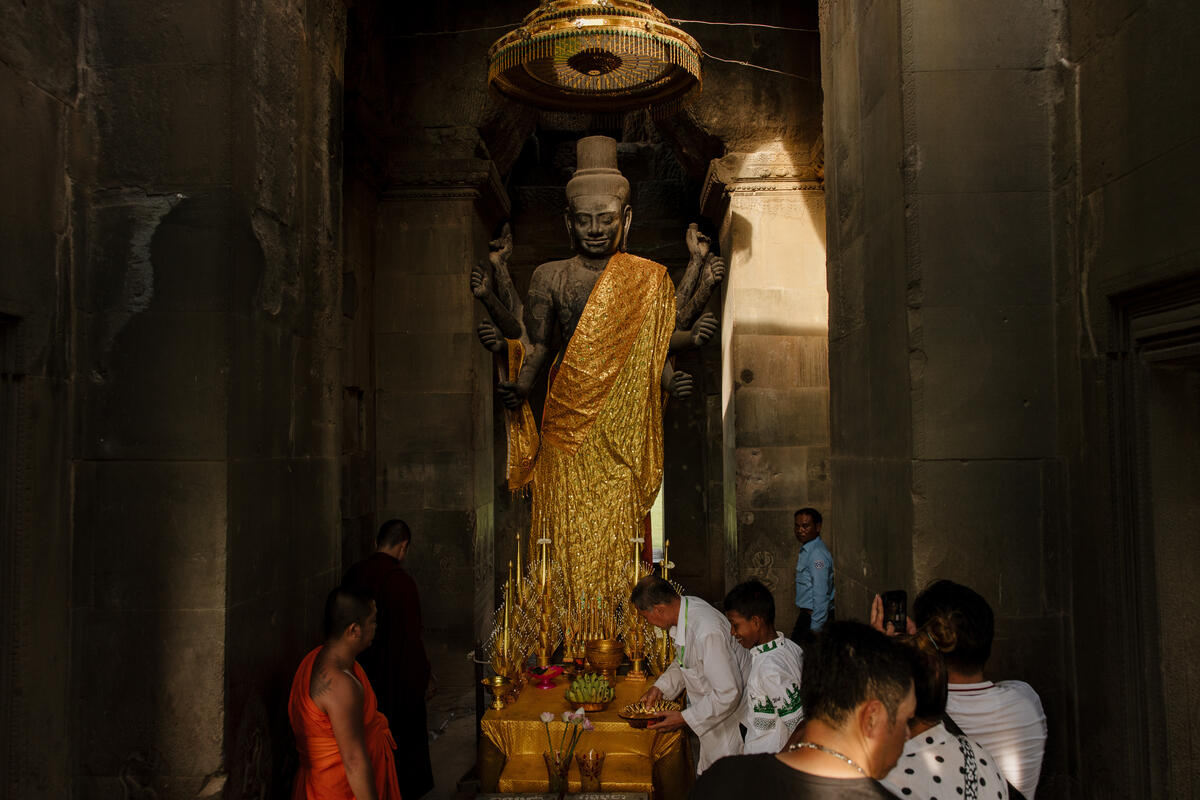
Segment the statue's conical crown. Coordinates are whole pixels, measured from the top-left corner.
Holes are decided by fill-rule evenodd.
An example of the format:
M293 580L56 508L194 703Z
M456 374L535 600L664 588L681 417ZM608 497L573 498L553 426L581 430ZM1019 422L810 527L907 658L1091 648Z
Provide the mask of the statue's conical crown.
M577 167L573 177L567 184L566 191L568 201L576 197L588 195L610 195L618 197L623 204L628 202L630 184L617 168L616 140L606 136L591 136L580 139L577 143Z

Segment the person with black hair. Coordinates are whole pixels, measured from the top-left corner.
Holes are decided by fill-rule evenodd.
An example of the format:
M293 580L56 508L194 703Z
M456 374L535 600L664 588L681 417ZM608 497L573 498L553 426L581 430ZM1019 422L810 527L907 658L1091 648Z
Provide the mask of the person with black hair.
M373 645L361 654L360 662L376 688L381 711L389 718L398 747L396 758L404 800L417 800L433 788L434 780L430 756L426 702L437 687L424 646L420 602L416 583L403 566L411 550L412 533L408 525L400 519L390 519L381 525L376 537L376 552L349 568L343 579L343 585L356 588L374 598L378 606L378 634Z
M362 592L338 586L327 595L324 611L324 643L308 653L294 675L289 698L288 713L301 763L292 794L293 800L401 800L393 754L395 746L386 716L380 712L370 680L356 659L371 643L376 633L377 612L375 602Z
M994 617L991 607L981 595L967 587L948 580L939 580L920 593L913 603L913 616L918 626L926 625L935 617L945 618L954 633L954 647L944 654L948 676L947 714L964 732L994 755L1004 777L1025 797L1032 800L1039 780L1047 735L1046 717L1039 697L1030 684L1017 680L993 682L984 679L984 669L990 656L994 632Z
M893 797L880 783L902 752L915 706L911 660L904 647L866 625L849 621L832 623L816 636L806 656L808 661L802 693L807 719L800 739L781 754L760 754L722 759L698 780L691 795L691 800L722 800L751 791L765 797L812 798L848 798L852 800Z
M947 698L947 670L943 655L954 650L956 635L952 625L943 617L935 616L913 633L897 638L909 648L913 669L916 706L913 718L909 722L909 738L898 762L882 782L898 796L918 800L931 800L963 797L981 800L1013 800L1018 794L1012 793L994 757L980 744L961 732L950 730L944 720ZM878 630L883 628L883 602L877 598L872 610L872 623Z
M739 721L745 729L743 753L779 753L804 717L800 686L803 660L803 653L798 645L774 627L775 609L774 599L769 589L756 579L737 584L726 596L723 605L734 637L752 656L742 701Z
M651 729L667 731L688 727L699 739L700 749L696 773L702 773L720 757L743 752L737 713L742 695L747 654L732 638L728 621L721 613L699 597L679 595L672 584L653 573L637 581L629 600L646 622L669 632L676 645L675 658L640 700L647 704L678 697L686 688L688 706L680 712L668 712L660 719L647 725Z
M835 594L832 556L821 537L822 515L816 508L804 507L794 513L794 533L801 546L797 559L795 578L795 603L799 611L790 637L798 644L804 644L810 633L818 631L829 621L833 620Z

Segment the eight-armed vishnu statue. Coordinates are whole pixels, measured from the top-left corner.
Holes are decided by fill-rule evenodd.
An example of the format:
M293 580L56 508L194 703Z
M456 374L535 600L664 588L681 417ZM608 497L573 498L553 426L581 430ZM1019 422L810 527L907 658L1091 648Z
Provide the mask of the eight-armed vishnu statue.
M625 591L632 538L643 535L643 524L661 484L663 469L662 409L665 392L681 399L692 392L692 376L673 370L667 355L675 349L703 345L716 330L716 318L701 311L724 274L724 263L709 253L708 240L691 225L686 238L693 256L677 291L663 265L624 252L632 216L629 181L616 169L616 141L593 135L577 142L577 170L567 186L566 222L576 253L572 258L541 264L533 274L526 302L522 308L505 266L512 239L507 235L494 242L490 262L474 270L471 291L486 306L492 321L481 324L480 340L494 352L508 351L508 370L498 387L508 416L508 467L510 488L530 487L532 494L531 542L548 537L553 543L553 558L561 567L568 597L613 596ZM549 367L546 402L539 432L526 402L533 385Z

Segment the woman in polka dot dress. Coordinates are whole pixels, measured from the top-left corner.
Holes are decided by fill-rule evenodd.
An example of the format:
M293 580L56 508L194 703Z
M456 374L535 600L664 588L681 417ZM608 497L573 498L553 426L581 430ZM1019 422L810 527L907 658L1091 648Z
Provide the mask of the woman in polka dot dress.
M901 637L912 651L915 691L917 702L916 712L909 724L910 737L898 762L882 783L898 797L925 800L1010 800L1009 788L991 756L977 743L958 732L951 732L943 722L947 698L947 674L941 653L954 649L953 628L936 616L923 628L912 635Z

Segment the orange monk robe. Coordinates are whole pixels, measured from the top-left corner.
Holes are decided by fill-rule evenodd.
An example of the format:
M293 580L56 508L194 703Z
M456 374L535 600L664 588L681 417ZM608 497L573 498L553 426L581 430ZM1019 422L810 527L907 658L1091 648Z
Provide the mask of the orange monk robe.
M317 706L309 694L312 668L321 647L317 647L303 659L294 677L288 704L289 717L296 741L300 763L291 800L353 800L354 796L349 784L341 756L328 715ZM353 672L364 688L364 728L367 751L371 761L379 800L401 800L393 756L395 745L385 716L379 712L377 698L363 669L356 661Z

